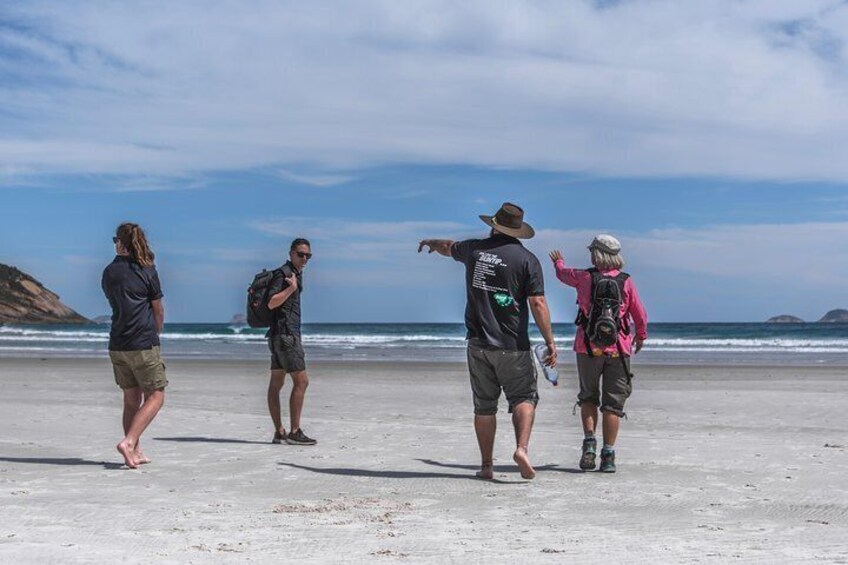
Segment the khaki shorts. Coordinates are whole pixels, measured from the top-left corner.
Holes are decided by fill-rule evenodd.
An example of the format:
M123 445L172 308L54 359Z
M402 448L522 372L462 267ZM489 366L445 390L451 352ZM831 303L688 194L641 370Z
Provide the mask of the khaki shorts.
M165 371L165 366L162 359L159 346L155 346L150 349L130 351L109 351L116 383L122 389L129 389L138 387L145 391L164 389L168 384Z
M577 363L579 382L578 402L593 404L600 407L601 411L608 411L620 416L624 416L624 406L626 401L632 393L632 376L629 357L622 358L603 355L596 357L585 354L577 354Z

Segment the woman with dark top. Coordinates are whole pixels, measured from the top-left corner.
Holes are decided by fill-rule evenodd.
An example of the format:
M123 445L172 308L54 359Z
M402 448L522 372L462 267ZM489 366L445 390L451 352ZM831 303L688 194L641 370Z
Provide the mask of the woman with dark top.
M103 270L102 289L112 309L109 351L116 383L123 391L123 426L125 437L118 443L117 448L129 469L151 462L141 450L139 444L140 436L150 424L164 403L164 390L168 383L159 347L159 338L164 322L163 294L154 262L154 256L143 231L137 224L125 223L119 225L113 238L117 257Z

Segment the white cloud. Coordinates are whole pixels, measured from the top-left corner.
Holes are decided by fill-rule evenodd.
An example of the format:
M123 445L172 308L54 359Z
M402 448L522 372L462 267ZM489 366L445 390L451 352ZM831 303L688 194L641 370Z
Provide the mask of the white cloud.
M310 240L326 242L345 246L368 245L381 242L391 246L399 244L406 245L408 241L415 241L427 237L439 237L448 238L455 237L457 233L468 233L469 225L453 222L403 221L393 222L359 221L346 219L290 217L273 220L258 220L250 223L249 227L264 233L289 237L303 237L305 233ZM481 225L481 230L485 232L485 226Z
M0 64L7 78L0 92L0 170L169 175L268 166L310 165L328 172L387 163L439 163L584 172L605 175L711 175L782 180L813 179L848 181L848 161L843 155L848 139L847 72L848 6L828 0L720 0L715 2L627 1L596 9L594 2L493 3L482 0L459 3L446 1L285 3L107 3L27 2L3 8L12 26L0 27ZM344 182L346 177L330 174L289 177L319 187Z
M298 174L285 170L281 170L277 173L284 179L311 186L322 187L326 187L335 186L348 183L356 177L344 175L333 175L327 174L323 175L313 174Z

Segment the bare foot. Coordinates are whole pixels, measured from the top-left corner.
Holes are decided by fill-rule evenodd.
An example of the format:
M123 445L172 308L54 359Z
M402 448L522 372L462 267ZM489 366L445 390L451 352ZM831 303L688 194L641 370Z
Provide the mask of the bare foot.
M535 471L531 464L526 448L522 447L518 447L514 453L513 458L519 468L522 478L529 480L535 478Z
M134 452L134 459L137 465L141 465L150 463L151 461L141 450L137 448Z
M494 477L492 464L483 464L480 471L477 471L475 474L476 477L484 480L492 480Z
M133 469L137 468L137 464L134 457L134 449L125 438L116 447L119 453L124 457L125 463L129 468Z

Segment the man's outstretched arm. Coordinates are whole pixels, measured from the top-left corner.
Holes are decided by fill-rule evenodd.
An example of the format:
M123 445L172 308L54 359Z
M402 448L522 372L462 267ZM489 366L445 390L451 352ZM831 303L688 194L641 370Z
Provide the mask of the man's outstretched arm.
M454 243L455 242L452 240L430 239L426 239L419 242L418 252L420 253L425 246L429 248L428 253L438 252L440 254L447 257L451 257L451 248Z

